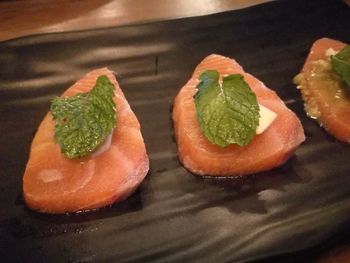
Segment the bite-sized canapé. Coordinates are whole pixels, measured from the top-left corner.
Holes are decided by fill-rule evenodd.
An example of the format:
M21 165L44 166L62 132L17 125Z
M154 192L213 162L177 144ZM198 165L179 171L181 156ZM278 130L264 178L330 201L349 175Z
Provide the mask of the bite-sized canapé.
M341 141L350 143L350 51L350 46L342 42L327 38L323 38L314 42L300 74L295 77L294 81L301 93L305 104L305 110L310 117L316 119L325 129L328 132Z
M292 155L294 151L305 139L303 129L299 120L293 112L289 110L275 92L269 89L260 81L251 75L245 72L235 60L218 55L209 55L196 68L191 78L179 92L175 99L172 114L179 157L184 166L194 174L214 176L233 176L250 174L268 170L281 165Z
M132 193L140 184L149 170L149 162L140 128L139 122L131 109L112 72L104 68L90 72L72 86L59 98L54 99L51 106L51 110L42 121L32 142L29 159L25 171L23 181L23 189L25 202L31 209L47 213L64 213L88 210L102 207L123 199Z

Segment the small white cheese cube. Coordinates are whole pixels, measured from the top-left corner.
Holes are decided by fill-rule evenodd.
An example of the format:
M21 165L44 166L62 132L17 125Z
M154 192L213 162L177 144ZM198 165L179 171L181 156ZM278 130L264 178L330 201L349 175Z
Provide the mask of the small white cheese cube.
M277 114L269 109L260 104L259 103L260 113L259 124L256 131L256 134L260 134L266 130L271 124L277 116Z
M337 51L336 51L332 48L328 48L325 53L326 56L329 57L337 54L339 52Z

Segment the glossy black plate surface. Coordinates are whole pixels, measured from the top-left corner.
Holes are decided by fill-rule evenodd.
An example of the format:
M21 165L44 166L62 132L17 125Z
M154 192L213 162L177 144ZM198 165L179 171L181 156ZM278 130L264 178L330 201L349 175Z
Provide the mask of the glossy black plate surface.
M0 43L0 205L0 261L57 262L123 262L127 261L178 262L188 261L215 262L265 260L271 262L271 256L278 262L280 254L284 262L309 261L329 244L346 239L350 229L350 146L338 142L325 133L314 121L306 117L299 93L292 83L293 76L298 73L314 40L326 36L350 43L350 8L340 1L290 1L274 2L246 9L208 16L72 33L41 35ZM151 169L146 179L136 193L126 200L110 207L86 214L53 216L40 214L27 209L22 198L22 177L32 138L38 125L48 110L51 98L61 93L89 70L105 66L117 72L118 80L141 124L151 163ZM304 126L307 139L290 160L280 168L244 179L212 179L196 177L185 170L178 162L170 117L172 101L181 86L186 83L194 68L204 57L213 52L235 58L246 70L259 78L278 93L298 115Z

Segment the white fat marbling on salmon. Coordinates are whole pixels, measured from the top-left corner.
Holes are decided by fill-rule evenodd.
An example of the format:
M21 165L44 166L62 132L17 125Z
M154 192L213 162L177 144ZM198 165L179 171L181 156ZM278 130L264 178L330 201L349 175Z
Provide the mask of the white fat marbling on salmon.
M94 160L90 160L86 163L85 164L85 168L83 174L79 175L85 177L83 181L81 182L80 186L76 188L69 191L66 191L62 194L69 194L77 191L83 188L90 182L93 177L93 176L95 173L95 162ZM68 175L66 174L66 176L70 176Z
M63 179L68 176L78 176L75 174L70 174L64 173L64 171L56 169L47 169L40 171L38 174L38 179L44 183L48 183L57 182ZM63 195L69 194L75 192L84 187L91 181L95 172L95 161L91 160L85 164L84 163L85 167L83 174L79 174L79 176L84 176L84 179L80 182L79 186L75 188L68 191L63 192ZM29 193L29 195L34 197L36 196L34 196Z
M131 174L133 172L134 168L134 163L121 152L117 146L113 146L110 148L110 152L111 152L114 159L118 160L119 165L123 166L127 172L127 174Z
M132 111L129 104L125 104L127 105L124 105L124 107L118 110L117 113L118 117L124 116L130 114L131 111L132 113Z
M57 169L47 169L39 172L38 176L39 180L43 181L45 183L49 183L60 180L63 178L63 172Z
M140 162L137 166L132 169L134 170L130 172L128 178L122 186L117 191L117 192L122 193L127 193L126 195L124 194L123 198L128 197L126 196L133 192L135 188L138 184L140 180L139 175L142 174L146 175L148 170L149 170L149 163Z

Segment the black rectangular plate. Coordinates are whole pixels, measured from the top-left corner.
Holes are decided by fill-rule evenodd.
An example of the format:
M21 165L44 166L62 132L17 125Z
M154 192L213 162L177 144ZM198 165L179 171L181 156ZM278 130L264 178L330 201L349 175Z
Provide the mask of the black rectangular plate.
M314 121L306 117L300 95L292 83L293 76L299 72L312 43L317 39L326 36L350 43L350 8L340 1L330 0L296 0L274 2L241 10L206 16L80 32L34 36L0 43L0 145L1 149L0 166L0 261L61 262L147 261L168 262L194 261L207 262L266 260L270 261L280 255L286 263L301 260L309 261L333 240L344 240L349 229L350 207L350 146L334 140ZM22 198L22 177L34 132L49 108L50 99L61 93L88 71L106 66L114 70L129 102L139 119L151 162L151 171L136 193L121 203L91 213L72 215L45 215L27 210ZM301 120L308 138L288 162L278 169L240 179L212 179L196 177L185 170L178 161L170 114L173 98L190 77L194 68L203 58L213 52L235 58L246 70L260 79L269 87L275 90Z

